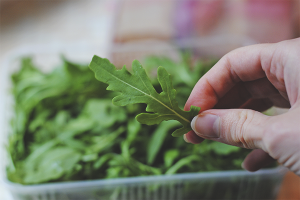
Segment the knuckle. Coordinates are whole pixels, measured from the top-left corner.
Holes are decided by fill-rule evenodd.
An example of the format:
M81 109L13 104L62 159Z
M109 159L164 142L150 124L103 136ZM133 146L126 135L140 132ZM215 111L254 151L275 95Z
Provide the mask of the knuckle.
M249 126L251 126L253 120L256 112L251 110L241 110L238 115L238 116L235 117L239 118L232 123L234 123L231 127L230 133L231 131L231 136L232 142L233 142L239 146L245 148L253 148L254 146L253 142L247 133L248 129L249 131Z

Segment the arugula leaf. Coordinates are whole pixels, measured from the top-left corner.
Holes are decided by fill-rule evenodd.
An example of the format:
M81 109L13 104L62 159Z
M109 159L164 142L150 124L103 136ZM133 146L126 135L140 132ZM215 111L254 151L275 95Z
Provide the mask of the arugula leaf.
M43 157L34 161L34 166L30 168L26 168L28 169L26 172L24 180L25 183L30 183L30 184L42 182L46 180L51 180L55 179L59 177L63 174L69 171L73 170L75 164L79 161L81 157L80 153L70 148L62 147L57 147L59 148L52 149L44 153Z
M228 155L234 152L240 151L239 150L240 148L235 146L229 145L223 143L217 142L215 142L211 144L212 149L216 154L223 155Z
M179 156L179 150L177 149L170 149L166 151L164 155L164 162L166 167L171 167L171 166L176 158Z
M94 56L89 66L95 74L97 80L108 84L107 90L110 90L122 93L112 99L115 105L123 106L136 103L143 103L147 104L146 111L151 113L140 113L136 118L140 123L150 125L158 124L163 121L172 120L178 120L183 126L183 127L174 131L171 135L176 137L181 136L191 130L190 123L193 117L199 113L200 108L191 105L190 111L184 111L179 108L176 99L176 91L172 85L171 77L163 67L159 67L157 73L158 80L162 89L162 93L157 93L145 71L141 65L136 59L132 64L133 75L128 71L125 66L120 70L117 70L113 64L107 59Z
M194 161L198 161L199 159L200 158L196 155L189 155L191 156L186 156L188 157L183 158L177 162L171 167L166 171L166 174L173 174L177 172L178 170L186 165L192 165L193 160Z
M164 122L162 122L157 128L153 134L149 142L149 144L147 154L147 162L148 164L152 164L156 157L156 156L160 149L170 129L171 129L177 126L179 124L175 121L170 122L172 123Z

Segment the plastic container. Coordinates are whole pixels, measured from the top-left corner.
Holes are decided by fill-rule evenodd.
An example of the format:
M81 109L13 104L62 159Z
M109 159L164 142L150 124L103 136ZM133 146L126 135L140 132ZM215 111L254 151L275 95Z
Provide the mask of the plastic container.
M117 199L128 200L142 200L146 199L153 200L168 200L211 199L274 199L286 170L281 167L273 169L266 169L253 173L242 171L227 171L199 173L193 173L170 175L152 176L83 181L52 183L25 186L8 181L5 175L5 161L2 165L2 183L11 193L15 200L98 200L106 199L111 200ZM84 63L88 63L94 54L105 57L109 57L115 65L128 62L133 59L140 59L144 56L152 54L170 56L174 58L178 57L178 48L188 48L196 55L205 57L209 55L213 57L220 56L220 52L214 53L213 47L208 40L202 41L200 40L193 43L183 44L179 47L173 44L153 41L144 43L139 43L116 46L108 50L102 51L100 47L86 45L65 47L57 46L28 47L17 50L9 55L1 67L1 102L0 135L4 144L9 132L9 120L13 114L12 109L12 99L8 94L10 86L9 76L13 71L17 69L20 57L31 55L33 57L33 61L47 70L58 65L62 54L72 61ZM243 39L227 40L218 40L226 42L219 43L212 39L213 44L218 43L218 49L228 49L242 46L249 43ZM4 150L2 147L2 160L4 160Z
M275 199L277 191L284 173L283 168L277 168L268 170L261 170L255 173L251 173L243 171L227 171L221 172L199 173L180 174L168 176L154 176L142 177L122 178L106 180L84 181L44 184L29 186L23 186L6 181L6 186L12 193L15 200L98 200L103 199L108 200L112 199L131 200L177 200L212 199Z

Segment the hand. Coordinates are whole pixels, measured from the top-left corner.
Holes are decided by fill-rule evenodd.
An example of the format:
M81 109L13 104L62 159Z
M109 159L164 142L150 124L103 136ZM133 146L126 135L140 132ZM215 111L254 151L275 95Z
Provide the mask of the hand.
M255 149L244 160L243 167L250 171L255 171L261 168L275 159L295 173L300 175L300 38L273 44L262 44L244 47L234 50L226 55L206 74L198 81L185 105L186 111L192 105L201 107L201 113L193 119L192 124L193 130L183 136L186 141L192 143L199 143L206 139L217 141L232 145L251 149ZM272 106L290 108L286 113L275 116L268 116L256 111L264 111Z

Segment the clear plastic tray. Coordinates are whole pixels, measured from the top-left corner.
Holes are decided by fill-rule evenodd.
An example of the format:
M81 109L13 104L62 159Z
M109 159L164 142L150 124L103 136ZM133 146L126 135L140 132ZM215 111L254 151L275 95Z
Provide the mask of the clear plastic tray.
M275 169L261 170L255 173L240 171L208 172L210 173L195 173L171 175L123 178L103 180L85 181L58 183L52 183L28 186L24 186L6 181L6 186L12 193L16 200L98 200L103 199L112 200L116 199L129 200L183 200L206 199L275 199L281 181L285 171L280 167Z
M142 59L142 57L150 54L163 55L169 56L175 58L178 56L178 45L154 41L148 41L146 42L116 46L102 51L100 47L87 45L79 46L53 46L25 47L9 54L1 67L1 94L0 98L1 102L0 106L1 147L2 159L1 181L12 194L15 200L98 200L103 199L142 200L146 199L153 200L172 200L176 199L180 200L199 199L274 199L286 170L281 167L273 169L266 169L253 173L242 171L229 171L167 175L123 178L99 180L51 183L25 186L8 181L5 175L5 151L2 144L4 144L9 132L9 120L13 114L11 108L13 102L10 96L8 95L10 86L10 74L17 69L19 58L28 55L32 56L35 63L42 66L44 70L48 70L52 67L58 65L62 54L69 59L76 62L89 63L94 54L101 56L110 58L114 64L128 64L134 59ZM185 48L187 46L199 55L205 57L208 55L215 57L231 49L248 44L245 40L236 38L235 40L219 40L212 39L210 44L208 40L202 41L188 42L185 44L181 44L180 48ZM224 52L214 51L216 43L219 50L224 48Z

